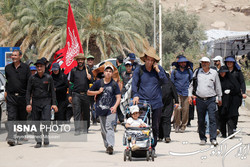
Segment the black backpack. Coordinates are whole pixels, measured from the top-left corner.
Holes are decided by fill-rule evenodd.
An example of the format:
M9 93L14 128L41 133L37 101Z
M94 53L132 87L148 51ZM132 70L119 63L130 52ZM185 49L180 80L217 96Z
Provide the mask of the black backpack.
M196 92L198 84L198 77L197 77L200 69L202 68L199 68L195 70L194 73L196 72L196 73L192 80L193 82L193 89L192 94L196 96Z

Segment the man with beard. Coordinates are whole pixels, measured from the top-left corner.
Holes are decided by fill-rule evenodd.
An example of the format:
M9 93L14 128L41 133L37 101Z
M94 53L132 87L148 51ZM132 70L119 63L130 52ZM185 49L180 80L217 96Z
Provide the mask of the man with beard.
M57 104L58 108L58 112L56 113L55 114L55 120L59 121L61 121L57 123L64 123L62 122L66 121L66 111L68 103L67 102L67 93L68 83L67 76L62 72L58 63L54 63L52 66L52 75L54 83L56 95Z
M189 111L188 94L188 90L189 84L192 78L193 74L192 70L188 68L188 67L190 63L185 57L182 57L178 59L177 63L173 64L176 66L176 69L172 71L171 76L171 80L175 86L177 91L180 104L180 106L179 107L175 109L175 131L176 133L181 132L182 134L185 130L189 119Z
M214 65L214 67L213 68L217 71L219 71L222 65L223 66L224 65L223 60L223 58L219 55L217 56L213 59Z
M159 132L159 125L161 117L162 109L163 105L162 100L162 94L161 87L163 84L167 79L166 74L165 76L165 71L158 63L160 59L156 54L156 50L152 47L150 47L144 52L144 56L139 58L146 64L140 67L136 68L134 72L133 73L132 86L133 100L133 104L138 104L139 100L148 102L151 106L152 110L152 125L154 141L154 144L152 144L152 148L155 153L155 148L157 144L157 139ZM154 156L156 157L156 153Z
M73 89L70 89L70 95L68 99L71 104L72 102L73 111L74 115L75 135L79 135L82 130L84 133L88 133L88 129L90 125L90 103L88 95L87 97L87 92L89 88L89 84L93 82L93 76L91 70L86 66L85 65L84 60L85 62L85 57L83 53L79 53L78 56L74 57L74 61L75 59L79 65L71 70L70 81L73 85ZM81 121L81 117L83 118L83 122Z

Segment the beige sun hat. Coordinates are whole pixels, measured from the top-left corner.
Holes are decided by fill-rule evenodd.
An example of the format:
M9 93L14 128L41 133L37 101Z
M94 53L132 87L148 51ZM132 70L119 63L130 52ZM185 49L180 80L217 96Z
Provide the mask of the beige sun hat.
M80 59L84 59L85 60L86 59L83 53L79 53L78 55L74 57L74 60Z
M146 55L155 59L157 63L158 62L160 61L160 58L157 56L156 51L153 47L149 47L149 49L148 47L144 53L140 58L144 63L145 61L145 59Z

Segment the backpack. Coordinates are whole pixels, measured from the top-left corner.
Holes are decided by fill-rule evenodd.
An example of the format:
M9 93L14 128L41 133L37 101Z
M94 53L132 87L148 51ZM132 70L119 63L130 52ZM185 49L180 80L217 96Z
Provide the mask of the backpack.
M202 68L199 68L194 71L196 72L195 75L192 80L193 82L193 89L192 94L196 96L196 92L198 85L198 77L197 77L200 69Z
M139 69L140 67L139 72L139 79L137 85L139 91L139 89L141 81L141 76L142 76L144 72L143 73L142 65L140 65ZM159 80L159 76L157 75L158 80Z
M113 90L115 90L117 85L116 83L117 82L112 79L112 86ZM104 79L102 77L101 82L101 87L104 87Z

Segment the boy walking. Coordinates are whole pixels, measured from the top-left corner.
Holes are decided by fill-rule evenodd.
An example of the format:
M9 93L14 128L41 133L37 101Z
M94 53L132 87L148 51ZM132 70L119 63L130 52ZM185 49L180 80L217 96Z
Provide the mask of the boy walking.
M101 128L101 132L104 143L104 146L106 147L106 151L109 155L113 154L113 150L115 138L114 134L113 123L116 119L116 111L121 99L121 95L120 90L118 85L112 78L113 73L114 71L114 67L110 64L105 64L104 73L104 78L95 82L93 86L88 90L87 95L92 96L97 95L96 100L97 107L96 110L97 115L99 115L100 122Z

